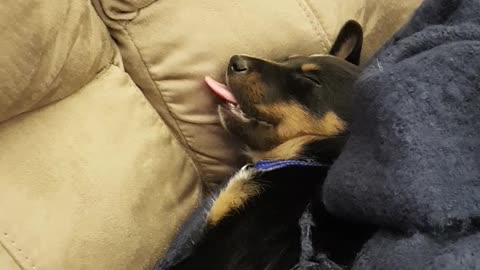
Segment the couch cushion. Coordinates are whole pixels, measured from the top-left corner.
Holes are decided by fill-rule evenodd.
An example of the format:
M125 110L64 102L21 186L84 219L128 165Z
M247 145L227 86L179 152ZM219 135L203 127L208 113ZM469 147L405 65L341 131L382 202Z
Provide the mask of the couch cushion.
M366 47L364 59L404 22L420 0L408 0L401 3L390 1L380 3L375 0L312 1L308 0L249 0L237 1L213 0L207 1L189 0L167 1L143 0L93 0L98 11L118 43L125 61L125 67L153 105L179 138L188 148L190 154L196 162L204 181L208 184L221 183L237 164L240 152L235 142L220 127L215 108L217 100L206 88L202 77L209 75L221 80L229 57L234 54L244 53L272 59L283 59L292 54L326 53L340 28L348 19L358 19L366 28Z
M82 87L111 62L114 50L106 28L93 10L92 6L86 1L78 1L52 0L48 1L36 0L21 1L9 0L1 0L0 5L0 22L2 26L0 42L0 122L19 114L39 107L67 96Z
M14 258L8 253L6 249L4 249L0 244L0 269L13 270L22 270L19 265L15 262ZM21 252L19 251L17 250L17 252Z
M58 102L27 113L0 124L0 255L4 247L24 269L52 270L75 269L149 269L162 254L178 227L195 205L202 191L194 165L178 142L126 73L114 65L103 72L94 80L70 96ZM13 269L2 267L3 253L0 257L0 269Z

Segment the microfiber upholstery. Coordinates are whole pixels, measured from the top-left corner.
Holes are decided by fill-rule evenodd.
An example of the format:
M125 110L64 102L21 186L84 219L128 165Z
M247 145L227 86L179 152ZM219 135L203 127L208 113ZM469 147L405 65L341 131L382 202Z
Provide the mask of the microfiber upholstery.
M202 192L194 166L182 147L171 134L165 124L125 73L119 67L111 66L95 79L65 99L12 119L0 125L0 214L0 249L4 248L23 269L147 269L163 252L164 247L170 242L174 232L196 204Z
M324 188L324 201L330 212L345 218L375 224L382 230L369 241L361 252L353 269L480 269L480 192L480 91L480 2L473 0L434 1L430 0L424 2L411 21L386 44L372 59L364 71L356 87L356 111L350 139L340 157L331 169Z
M46 2L40 1L23 1L5 0L0 3L0 20L2 26L0 44L0 122L19 114L45 105L63 98L79 89L93 79L95 75L110 64L114 56L114 49L108 36L108 32L96 15L91 5L87 5L84 1L72 1L54 0Z
M2 26L0 44L0 246L0 269L148 269L163 252L176 231L203 193L195 165L165 123L124 70L121 57L104 24L89 1L33 1L1 1L0 8Z
M14 258L1 246L0 247L0 269L17 270L22 270L19 265L15 262Z

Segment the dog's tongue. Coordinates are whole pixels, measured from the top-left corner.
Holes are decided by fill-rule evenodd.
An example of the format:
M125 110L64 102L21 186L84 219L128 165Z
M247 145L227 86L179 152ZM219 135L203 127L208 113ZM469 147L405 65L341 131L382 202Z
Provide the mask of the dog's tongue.
M206 76L208 77L205 77L205 81L212 91L221 98L228 102L235 104L237 104L237 101L233 95L227 88L227 86L216 81L210 77Z

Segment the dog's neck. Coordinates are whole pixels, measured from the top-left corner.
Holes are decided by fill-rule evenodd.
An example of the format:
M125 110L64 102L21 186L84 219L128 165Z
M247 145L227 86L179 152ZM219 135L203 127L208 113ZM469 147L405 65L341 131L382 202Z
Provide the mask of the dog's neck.
M311 135L305 135L288 140L269 150L263 151L247 149L246 153L253 163L260 161L269 160L295 160L302 159L315 160L324 163L332 163L339 155L348 136L346 135L341 135L334 137L326 137Z

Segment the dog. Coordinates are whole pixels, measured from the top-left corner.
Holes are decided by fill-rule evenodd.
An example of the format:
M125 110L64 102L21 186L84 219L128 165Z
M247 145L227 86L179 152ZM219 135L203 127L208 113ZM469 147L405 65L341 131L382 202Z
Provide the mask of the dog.
M210 270L305 269L343 269L352 263L356 253L372 232L370 228L344 221L329 214L322 203L321 188L330 166L339 155L348 137L348 127L352 117L352 87L360 73L359 62L363 39L362 27L355 21L348 21L342 28L333 45L329 55L293 56L282 62L273 62L242 55L231 56L226 75L227 86L206 77L207 84L224 102L217 108L223 127L246 145L246 152L252 163L245 166L233 176L211 204L207 214L207 225L197 244L173 266L169 257L157 269L187 270L194 269ZM201 211L197 211L190 220L196 220L196 224L205 218Z

